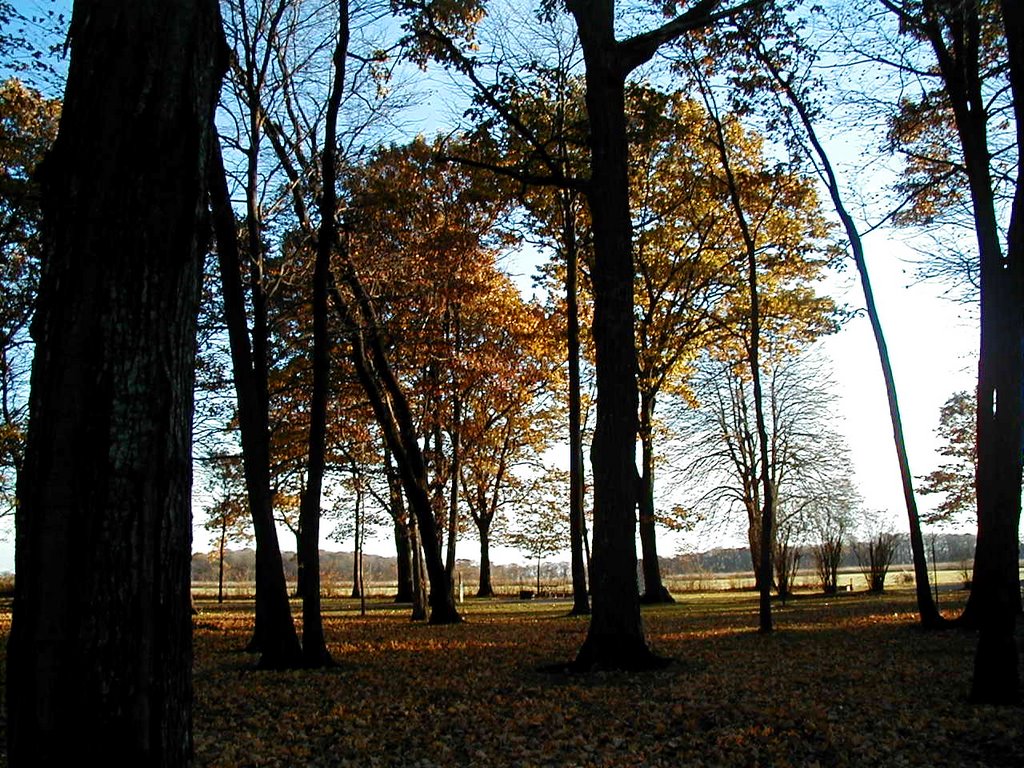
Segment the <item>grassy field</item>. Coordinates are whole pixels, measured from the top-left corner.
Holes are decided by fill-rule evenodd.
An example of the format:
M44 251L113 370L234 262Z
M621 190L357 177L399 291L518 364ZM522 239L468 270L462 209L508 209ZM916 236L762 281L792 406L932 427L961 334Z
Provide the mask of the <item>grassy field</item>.
M241 651L251 631L251 602L198 602L195 637L195 738L197 766L702 766L1024 766L1024 714L1021 709L978 706L966 702L976 637L958 629L929 634L916 629L912 593L897 589L884 596L799 597L775 608L778 630L770 637L756 634L756 596L743 591L684 595L676 605L645 609L645 625L655 651L674 660L666 669L641 674L603 673L576 676L542 671L545 666L571 659L587 631L587 618L568 617L566 601L466 600L465 624L439 628L409 622L408 608L372 600L364 617L356 600L330 600L325 604L327 641L339 666L322 671L255 672L253 657ZM943 604L955 611L962 594L952 592ZM10 607L0 617L5 630Z

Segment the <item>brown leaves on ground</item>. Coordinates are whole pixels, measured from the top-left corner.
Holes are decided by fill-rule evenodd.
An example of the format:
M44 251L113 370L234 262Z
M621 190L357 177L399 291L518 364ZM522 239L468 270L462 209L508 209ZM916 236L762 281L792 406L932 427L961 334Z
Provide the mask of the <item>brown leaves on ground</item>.
M916 629L912 594L883 597L803 598L777 610L778 631L769 637L754 633L756 605L751 595L697 596L644 613L653 649L676 660L666 670L639 674L607 673L573 676L541 672L542 666L571 659L586 634L587 619L567 617L567 604L470 602L464 607L467 623L441 628L409 622L407 611L379 604L364 619L347 602L331 605L324 622L330 648L340 667L321 671L269 672L251 670L253 659L240 651L252 630L247 609L203 606L196 625L195 730L197 766L1024 766L1024 720L1021 709L977 706L966 703L976 638L958 630L929 634Z

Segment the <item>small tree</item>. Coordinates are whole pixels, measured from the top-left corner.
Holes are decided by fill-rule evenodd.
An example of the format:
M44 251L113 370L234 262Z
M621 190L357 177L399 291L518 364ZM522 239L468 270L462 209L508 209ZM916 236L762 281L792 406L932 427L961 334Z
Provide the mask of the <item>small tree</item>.
M953 394L940 409L939 426L935 432L943 443L938 452L946 459L938 468L922 478L921 494L940 494L941 500L933 512L922 517L925 523L942 525L950 523L959 518L972 518L977 508L975 481L977 469L976 414L976 403L973 395L965 390Z
M899 537L893 532L878 532L866 542L860 542L854 545L854 550L862 573L867 581L869 592L879 594L884 591L884 585L888 570L895 556L899 541Z
M773 564L775 574L777 595L784 600L792 594L792 590L801 557L801 549L795 542L795 526L791 524L778 526L774 543Z
M848 480L830 487L830 493L812 505L809 511L809 523L816 541L812 548L812 553L819 582L824 594L835 594L838 590L838 570L841 564L844 551L844 544L849 532L852 509L858 502L856 493Z
M836 594L838 590L838 569L841 562L844 546L842 534L834 533L828 535L815 545L812 552L818 577L822 590L826 594Z
M569 488L568 473L560 470L547 469L544 473L525 484L526 488L510 538L510 543L536 561L536 579L537 595L541 593L541 565L544 558L553 555L565 548L568 542L568 521L563 513L567 506L566 492Z
M211 471L210 483L213 494L210 502L203 508L207 518L203 528L217 536L218 586L218 603L224 603L225 553L228 542L250 543L253 538L240 457L232 456L213 456L207 462Z

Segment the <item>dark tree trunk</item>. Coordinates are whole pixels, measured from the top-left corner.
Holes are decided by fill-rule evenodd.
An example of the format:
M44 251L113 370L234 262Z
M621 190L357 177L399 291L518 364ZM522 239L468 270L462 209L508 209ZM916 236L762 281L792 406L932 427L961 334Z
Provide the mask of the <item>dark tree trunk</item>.
M191 424L196 322L203 248L207 148L224 56L218 43L219 7L208 0L178 0L158 3L114 2L75 5L70 36L72 53L59 136L41 172L44 258L33 336L36 344L26 451L18 489L16 564L18 575L7 667L8 755L11 766L66 766L70 747L79 763L184 767L191 762L191 625L189 588L191 529Z
M597 385L597 421L590 455L594 472L594 523L591 580L593 611L588 634L574 664L577 668L606 667L635 669L663 663L649 650L643 630L636 575L635 514L637 500L635 452L638 401L633 299L634 277L625 108L625 81L630 72L651 59L660 46L693 29L710 26L720 0L703 0L659 28L621 42L615 38L615 0L568 0L567 7L573 16L584 57L591 172L585 188L592 220L595 262L593 272L594 315L593 324Z
M389 449L393 453L411 514L415 517L429 583L430 622L437 624L457 623L461 621L454 599L454 594L441 553L439 530L431 501L426 465L413 418L402 388L390 366L387 354L378 335L376 319L372 303L349 263L346 267L346 282L355 295L358 317L337 290L332 293L338 310L350 328L351 358L361 384L370 402Z
M355 509L354 542L353 555L353 572L352 570L353 583L351 594L352 598L363 598L362 583L362 545L363 535L362 502L361 494L356 492Z
M224 557L226 545L226 518L223 519L222 524L218 550L218 604L222 604L224 599L224 574L225 570L224 563Z
M478 525L478 533L480 541L480 554L479 583L477 593L477 597L494 597L494 592L491 579L491 566L489 550L490 546L490 542L489 525Z
M349 38L348 0L338 0L339 25L333 57L333 80L326 107L324 144L321 156L322 191L319 202L320 224L318 235L312 285L313 340L312 359L312 392L310 402L310 424L308 442L306 487L301 499L300 509L301 551L304 576L302 586L303 626L302 651L304 665L308 667L330 666L333 662L325 642L322 619L319 556L319 538L323 476L325 468L327 407L329 392L330 360L330 341L328 337L328 295L330 283L330 262L338 241L336 175L337 120L345 82L345 67Z
M228 331L242 450L244 475L256 541L256 612L255 633L249 649L261 653L259 667L271 669L293 668L301 664L301 652L291 613L273 510L273 502L270 484L270 454L268 416L266 408L266 366L258 363L257 348L250 347L235 216L232 207L220 148L217 141L211 141L209 170L211 211L216 239L226 326ZM254 327L253 339L259 336Z
M589 615L590 603L587 585L587 565L584 550L584 467L583 463L579 317L578 294L579 252L575 226L574 193L565 189L562 194L563 242L566 252L567 349L568 357L570 471L570 544L573 597L572 615Z
M644 580L644 591L640 602L647 604L672 603L674 600L662 582L657 550L655 513L654 508L654 468L653 423L655 400L653 392L643 392L640 397L641 401L639 434L641 441L642 468L638 481L638 515L642 557L642 573Z
M647 644L640 612L635 544L636 474L634 448L637 431L637 367L634 341L632 235L628 180L624 85L626 72L616 55L612 13L594 12L582 3L570 3L576 18L586 63L587 107L590 122L591 178L586 189L593 227L595 265L593 271L594 313L593 326L597 383L597 420L591 451L594 479L593 567L591 571L592 613L589 631L575 661L576 667L645 668L656 661Z
M981 80L982 28L977 4L967 3L948 8L927 0L922 18L914 20L933 47L959 137L971 195L980 269L980 338L977 401L977 436L978 458L976 473L978 529L972 590L964 618L980 628L971 697L976 702L998 704L1020 701L1020 681L1015 626L1020 605L1018 545L1022 462L1022 409L1024 394L1024 310L1024 179L1019 161L1005 257L1002 251L989 154L987 103ZM1024 42L1024 18L1018 1L1000 3L1003 18L1018 144L1024 136Z
M1019 574L1019 529L1022 462L1022 398L1024 394L1024 309L1024 171L1019 164L1005 255L1001 254L989 167L981 88L973 81L961 84L965 95L959 95L954 74L943 72L953 105L970 181L980 259L981 301L981 332L977 413L978 464L977 471L978 533L972 589L972 599L980 631L971 690L972 701L995 704L1019 703L1021 697L1016 622L1020 607ZM1024 136L1024 14L1018 2L1001 2L1008 49L1018 143ZM977 6L964 7L965 25L976 36ZM978 71L975 52L970 71Z

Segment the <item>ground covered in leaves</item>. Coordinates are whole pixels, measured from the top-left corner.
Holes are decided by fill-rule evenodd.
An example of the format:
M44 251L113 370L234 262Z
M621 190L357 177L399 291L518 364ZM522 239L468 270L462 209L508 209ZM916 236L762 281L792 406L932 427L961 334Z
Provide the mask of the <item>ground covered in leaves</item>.
M929 634L916 629L912 592L882 596L801 597L775 609L778 630L770 637L756 634L756 597L749 592L682 596L676 605L645 609L645 623L654 649L674 662L657 672L568 675L543 671L546 666L570 660L584 638L588 620L567 616L568 602L467 601L465 624L441 628L410 622L408 609L377 601L363 617L355 600L326 603L325 628L337 668L314 671L271 672L254 670L255 657L242 652L252 628L252 603L199 603L195 635L195 764L204 768L290 766L488 766L651 766L850 766L1024 766L1024 709L976 706L966 702L976 637L959 629ZM0 635L9 629L10 605L0 606Z
M586 633L587 619L567 616L568 603L467 601L466 624L444 628L409 622L408 610L378 603L363 618L354 602L328 603L325 621L329 645L339 667L321 671L269 672L252 670L254 658L241 652L251 629L251 606L201 604L196 628L195 717L196 763L200 766L1001 766L1024 766L1024 709L975 706L966 702L976 637L961 630L927 634L915 628L913 596L910 592L884 596L805 597L776 608L778 631L769 637L756 634L756 602L750 593L683 597L677 605L645 609L645 622L654 650L675 660L665 670L643 673L552 674L544 666L571 659Z

